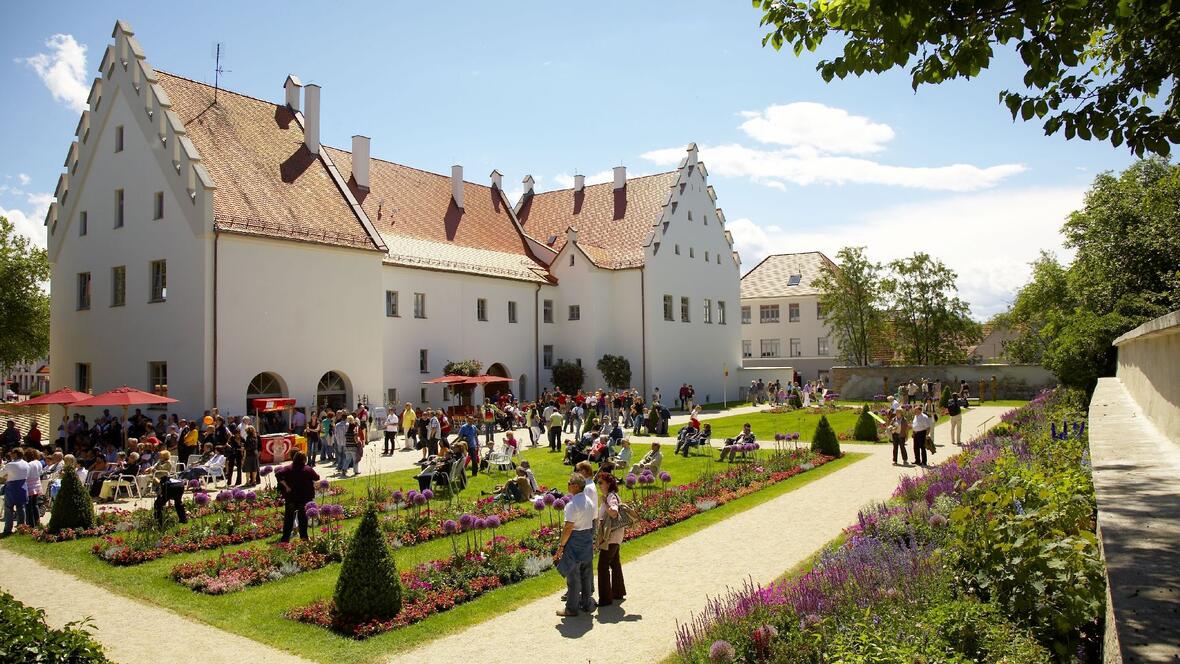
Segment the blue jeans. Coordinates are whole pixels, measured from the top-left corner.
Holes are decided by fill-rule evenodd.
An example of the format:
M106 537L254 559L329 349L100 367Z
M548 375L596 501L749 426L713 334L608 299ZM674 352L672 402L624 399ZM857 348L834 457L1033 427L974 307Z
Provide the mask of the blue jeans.
M492 442L495 429L495 421L490 421L484 423L485 442Z
M573 569L566 574L567 590L565 607L567 612L588 611L592 608L593 580L593 529L574 531L568 541L566 555L572 557L575 561Z
M359 474L359 470L356 457L354 451L344 451L339 456L341 460L340 467L340 472L342 475L347 473L347 471L350 467L356 474Z
M10 534L13 530L14 523L18 525L24 524L28 498L24 480L14 480L5 483L4 490L5 505L4 528L4 534Z

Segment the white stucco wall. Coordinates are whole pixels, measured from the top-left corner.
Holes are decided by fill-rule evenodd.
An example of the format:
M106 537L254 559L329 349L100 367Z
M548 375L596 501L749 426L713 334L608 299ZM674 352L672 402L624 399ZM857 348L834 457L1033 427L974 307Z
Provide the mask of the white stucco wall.
M732 398L737 392L736 370L740 367L740 273L716 211L716 204L709 194L703 170L695 167L689 174L686 167L681 181L685 184L683 191L674 190L675 212L667 205L663 219L666 225L657 230L658 251L649 246L647 263L643 271L647 328L648 396L658 387L668 403L673 402L682 383L693 384L699 402L720 402L724 391ZM673 296L673 321L665 321L663 313L663 295ZM680 297L689 296L690 322L681 322ZM703 302L710 299L713 312L712 324L703 321ZM717 319L717 302L725 302L726 323L722 326ZM727 367L730 375L727 379L724 374Z
M836 364L836 340L832 338L826 322L817 315L818 297L813 295L773 298L746 298L741 301L741 306L750 308L750 324L741 324L741 340L750 342L751 356L744 359L747 367L781 366L790 365L796 369L803 380L815 380L821 370L828 371ZM780 348L779 359L761 358L761 343L762 339L778 339ZM775 323L761 323L760 307L764 305L779 305L779 321ZM791 323L789 313L791 303L799 305L799 320ZM819 355L819 341L821 337L828 337L828 355ZM800 339L800 354L792 357L790 342L792 338Z
M167 361L169 396L180 399L179 413L202 408L206 400L208 332L206 286L212 246L206 232L211 226L203 196L196 202L188 196L164 149L143 108L143 101L123 87L126 73L116 66L114 79L106 79L98 111L91 114L89 138L79 151L80 157L49 244L51 264L51 388L75 387L76 363L90 363L92 388L95 394L123 385L150 390L148 362ZM167 301L150 303L150 261L167 260ZM112 267L126 265L126 305L112 306ZM77 274L91 272L91 309L77 311ZM115 190L124 189L124 227L115 228ZM164 218L153 221L154 194L164 193ZM115 153L115 129L123 125L124 150ZM79 212L87 211L87 235L79 236Z
M379 323L384 351L381 398L383 403L389 388L397 388L399 402L420 403L420 389L426 388L427 402L433 406L453 406L456 401L443 402L443 385L421 385L422 380L441 376L446 362L475 359L481 362L485 373L495 363L501 363L515 381L508 386L520 397L519 378L526 376L525 399L535 396L536 372L533 353L535 328L534 302L538 284L462 273L426 270L387 265L381 271L381 291L369 308L374 314L371 320ZM387 290L399 292L399 317L386 317L384 297ZM426 319L414 317L414 292L426 294ZM480 297L487 300L488 321L477 320L477 301ZM422 348L428 350L428 371L424 374L419 371L419 352ZM516 301L517 323L508 323L508 301ZM477 388L473 396L482 400L483 388Z
M218 239L217 401L222 410L231 414L244 412L249 382L260 372L272 372L283 378L289 397L296 397L298 405L312 407L320 378L330 370L345 376L350 388L349 400L353 405L362 394L380 404L382 391L383 338L377 317L384 315L381 256L379 252L224 234Z

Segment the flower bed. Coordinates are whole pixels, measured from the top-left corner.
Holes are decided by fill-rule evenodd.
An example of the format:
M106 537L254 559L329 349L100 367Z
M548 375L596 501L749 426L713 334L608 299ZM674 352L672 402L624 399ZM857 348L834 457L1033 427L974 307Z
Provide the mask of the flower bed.
M964 453L901 483L890 502L862 510L856 523L845 530L847 541L822 553L817 563L802 576L762 586L750 585L709 601L705 610L677 629L677 655L684 662L755 661L1005 661L1010 662L1097 661L1104 589L1101 563L1093 533L1093 495L1085 453L1084 426L1066 426L1065 440L1049 425L1065 413L1077 417L1084 407L1071 393L1042 396L1005 419L1004 435L985 435L967 444Z
M225 554L213 559L180 564L172 568L170 575L172 579L196 591L214 595L234 592L245 588L318 568L341 559L339 539L323 537L312 540L297 540L291 543L280 543L265 547L245 549Z

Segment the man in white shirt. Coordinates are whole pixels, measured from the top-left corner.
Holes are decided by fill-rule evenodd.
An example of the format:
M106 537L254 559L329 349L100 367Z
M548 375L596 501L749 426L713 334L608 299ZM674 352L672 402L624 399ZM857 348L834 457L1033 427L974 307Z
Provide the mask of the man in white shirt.
M930 431L933 425L932 420L919 406L915 408L915 415L912 423L913 437L913 448L915 464L923 467L927 465L927 457L926 442Z
M568 480L568 492L573 494L564 511L564 525L556 555L558 571L566 577L567 591L565 608L557 612L558 617L577 617L579 609L590 612L594 607L592 596L592 573L594 522L596 514L596 507L585 492L586 480L580 473L574 473Z
M28 499L27 490L27 482L30 470L29 464L23 459L23 450L18 447L9 451L9 461L0 472L4 480L4 493L5 505L4 528L2 537L8 537L12 533L14 522L19 525L25 522L25 511Z

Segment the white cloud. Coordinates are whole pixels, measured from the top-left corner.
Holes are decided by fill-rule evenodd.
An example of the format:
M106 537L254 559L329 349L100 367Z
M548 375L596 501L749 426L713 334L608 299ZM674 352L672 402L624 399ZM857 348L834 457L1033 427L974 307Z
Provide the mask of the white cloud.
M967 164L930 167L895 166L860 158L827 154L808 146L769 150L746 147L736 143L700 148L701 160L707 163L710 174L728 177L746 177L757 183L783 190L786 184L804 186L814 184L871 184L944 191L971 191L993 187L1004 179L1026 170L1022 164L1006 164L982 168ZM641 154L642 158L664 166L675 166L683 156L683 147L656 150Z
M13 224L17 233L32 239L36 246L44 248L46 244L46 229L44 225L44 221L49 205L53 200L53 194L41 193L43 194L29 194L25 199L31 207L28 211L17 208L6 209L0 206L0 215L8 218Z
M29 184L31 180L30 176L24 173L19 173L17 176L18 180L22 186Z
M894 136L894 130L886 124L875 123L865 117L852 115L844 110L813 102L796 102L783 105L773 105L762 111L745 111L740 114L747 119L739 126L745 133L759 142L785 145L795 147L809 147L824 152L840 154L861 154L881 151Z
M959 294L971 306L973 315L981 320L1005 309L1017 289L1027 281L1031 273L1029 265L1043 249L1055 252L1062 261L1073 257L1063 249L1060 228L1069 212L1081 208L1084 192L1082 188L1027 188L948 197L928 202L899 205L868 213L852 223L833 227L809 223L770 225L760 225L747 218L732 219L727 225L747 271L769 254L820 250L834 260L836 251L845 246L864 246L871 259L884 262L923 251L940 260L958 273Z
M79 112L86 108L89 90L86 84L86 46L78 43L72 35L64 34L55 34L44 43L52 51L48 53L40 53L31 57L17 60L32 67L56 100L63 102L72 109Z

